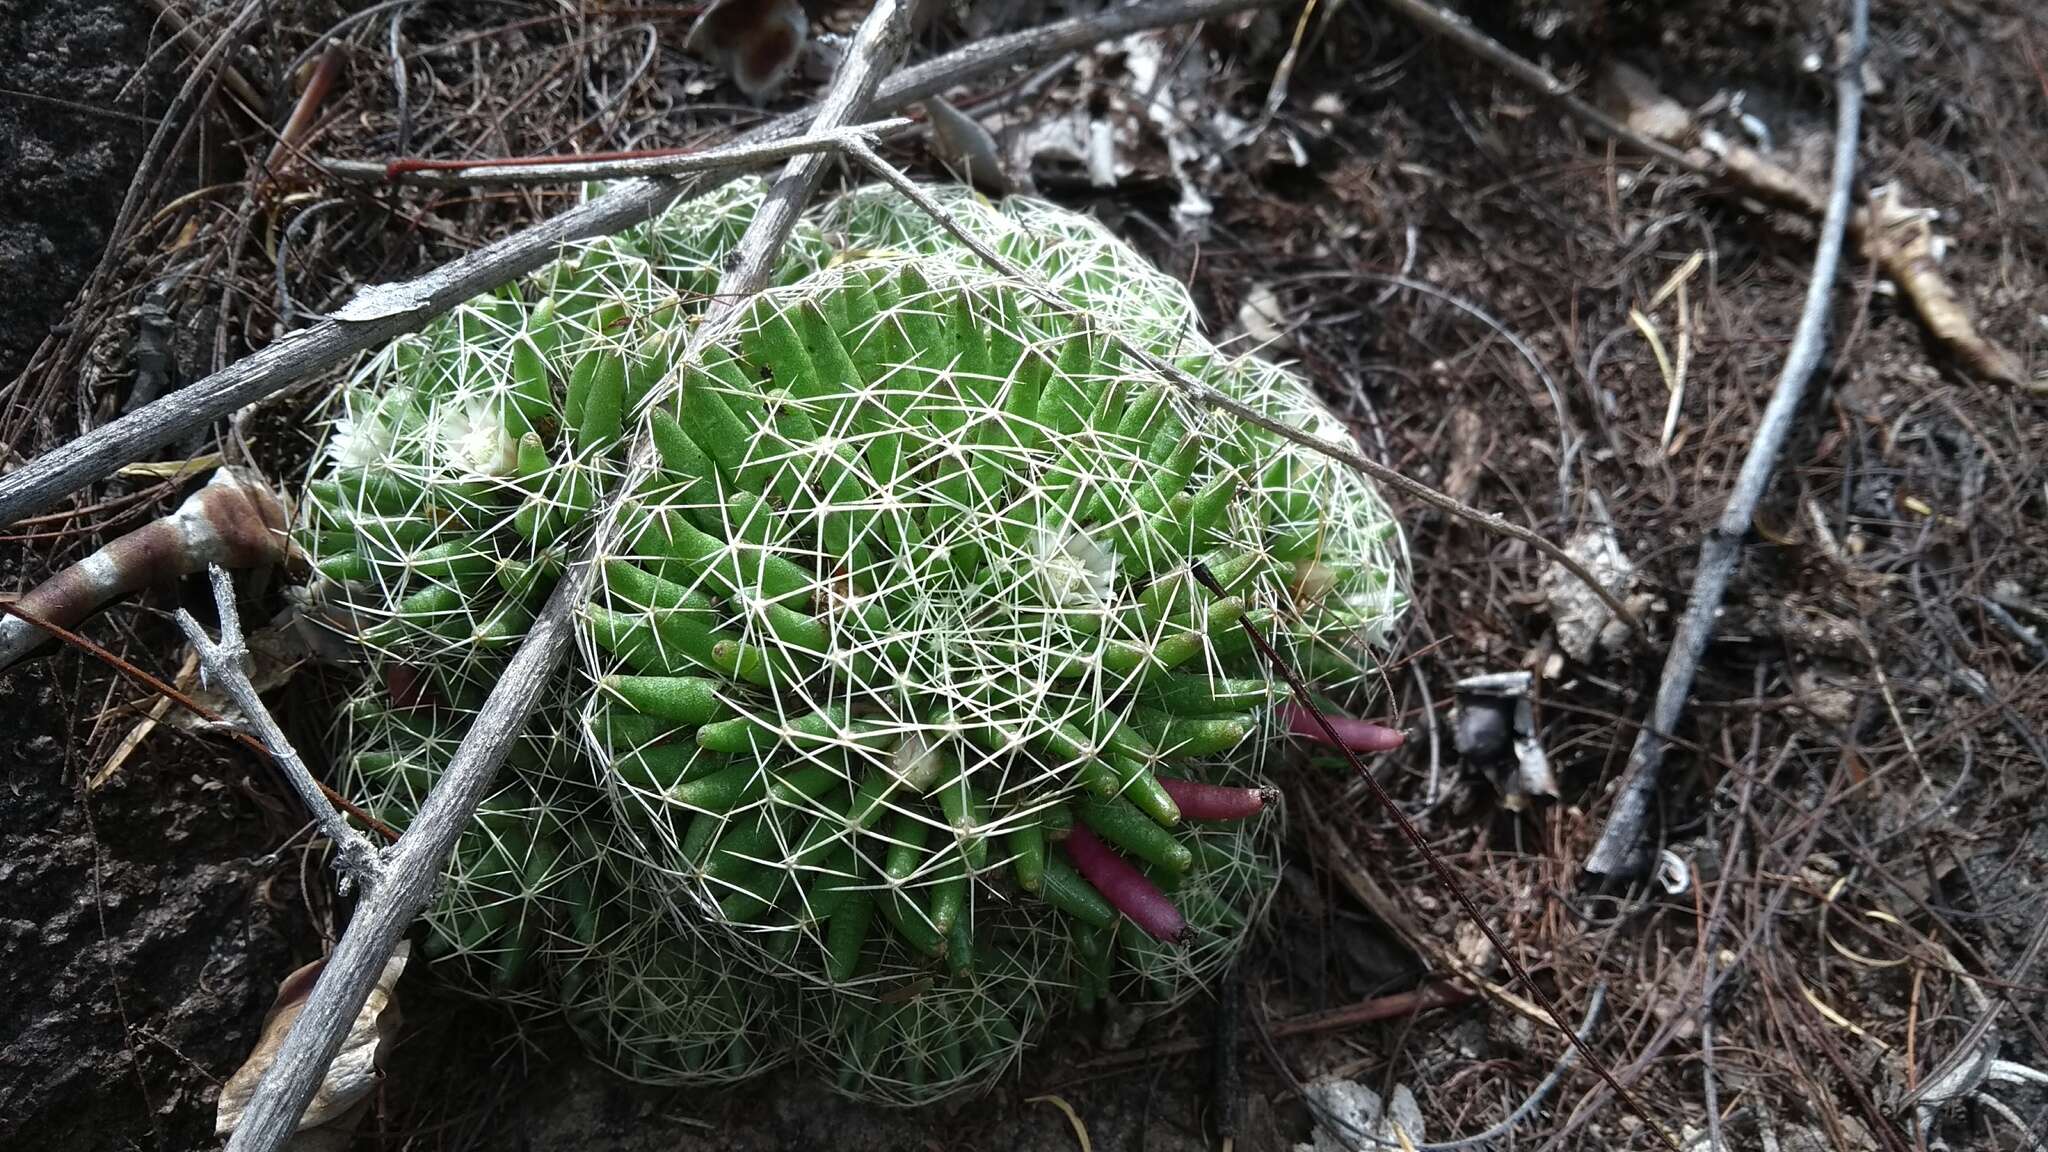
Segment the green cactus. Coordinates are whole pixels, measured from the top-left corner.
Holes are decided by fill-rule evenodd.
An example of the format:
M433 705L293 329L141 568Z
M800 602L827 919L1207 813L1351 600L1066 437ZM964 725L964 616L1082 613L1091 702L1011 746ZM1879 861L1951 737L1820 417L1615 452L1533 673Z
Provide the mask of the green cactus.
M891 190L858 189L812 212L798 229L772 287L705 328L696 317L763 192L742 180L625 235L597 242L385 349L344 392L336 434L301 504L298 535L324 578L316 600L364 650L373 675L344 734L350 784L393 824L409 818L568 558L597 542L600 586L579 614L580 655L456 860L429 927L459 981L495 995L560 1006L602 1059L634 1078L692 1082L744 1075L798 1048L845 1093L909 1105L992 1080L1062 1008L1102 1000L1164 1009L1207 985L1262 913L1277 874L1277 814L1210 826L1182 821L1160 777L1258 785L1277 689L1236 622L1250 616L1333 696L1368 690L1373 648L1406 604L1399 532L1368 484L1319 455L1196 406L1118 345L1129 340L1271 416L1340 443L1347 433L1292 373L1203 344L1184 290L1090 220L1048 205L935 190L966 228L1055 289L1058 307L1003 279ZM1061 841L1079 826L1172 895L1186 931L1160 941L1125 919L1070 864ZM1227 587L1215 600L1187 574L1200 558ZM654 451L627 462L637 432Z

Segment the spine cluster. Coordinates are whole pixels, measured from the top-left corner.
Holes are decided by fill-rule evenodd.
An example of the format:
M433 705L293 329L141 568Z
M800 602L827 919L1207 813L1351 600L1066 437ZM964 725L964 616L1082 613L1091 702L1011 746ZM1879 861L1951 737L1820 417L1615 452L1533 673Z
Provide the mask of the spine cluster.
M1395 524L1364 481L1283 440L1200 409L1127 354L1133 345L1167 358L1270 415L1332 439L1346 434L1297 377L1259 359L1221 355L1197 337L1185 292L1092 221L1045 204L943 195L964 225L1057 290L1059 306L1004 281L890 190L858 189L811 213L774 287L706 328L695 319L761 193L745 182L676 208L641 231L598 243L386 350L354 385L299 520L329 619L362 644L370 673L342 731L350 788L395 825L414 812L568 557L596 542L600 589L580 611L580 655L460 848L430 923L430 952L481 992L562 1010L600 1056L625 1075L664 1082L742 1077L798 1051L849 1094L910 1105L994 1079L1062 1009L1108 1000L1164 1008L1201 989L1246 939L1277 879L1277 818L1262 773L1280 692L1238 626L1249 617L1338 699L1365 685L1375 645L1404 606L1404 558ZM1198 559L1226 586L1217 599L1188 575ZM637 431L654 450L627 461Z

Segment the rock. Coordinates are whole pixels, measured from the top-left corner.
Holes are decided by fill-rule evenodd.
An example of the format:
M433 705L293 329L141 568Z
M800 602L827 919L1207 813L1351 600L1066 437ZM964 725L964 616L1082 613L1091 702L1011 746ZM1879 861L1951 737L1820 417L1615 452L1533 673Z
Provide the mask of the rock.
M1354 1081L1325 1077L1310 1083L1304 1092L1319 1120L1312 1142L1294 1144L1294 1152L1352 1152L1358 1142L1354 1134L1330 1132L1323 1119L1378 1140L1399 1144L1403 1135L1413 1144L1427 1143L1424 1120L1412 1092L1404 1085L1395 1086L1391 1106L1384 1108L1378 1093Z

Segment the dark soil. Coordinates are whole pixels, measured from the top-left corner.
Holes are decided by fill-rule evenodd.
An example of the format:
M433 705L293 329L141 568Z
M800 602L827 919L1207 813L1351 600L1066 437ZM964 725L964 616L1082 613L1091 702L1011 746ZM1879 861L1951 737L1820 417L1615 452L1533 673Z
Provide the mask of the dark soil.
M1545 977L1577 1004L1595 979L1612 984L1604 1051L1624 1065L1679 1002L1700 929L1693 897L1634 893L1618 907L1580 894L1576 875L1650 695L1701 534L1718 511L1797 314L1812 243L1810 228L1615 157L1497 76L1365 4L1337 10L1300 62L1282 126L1310 159L1296 168L1277 145L1204 177L1216 225L1201 248L1170 242L1171 185L1153 171L1086 203L1193 285L1212 333L1228 328L1252 283L1269 282L1298 324L1291 350L1388 462L1558 539L1605 518L1642 572L1654 637L1545 682L1539 717L1565 798L1518 816L1442 749L1443 796L1426 830ZM1908 970L1845 964L1844 944L1890 958L1887 942L1816 932L1829 875L1850 877L1840 897L1954 943L1970 971L1991 973L2023 944L2048 878L2042 768L2022 732L2047 726L2043 670L1974 607L2002 580L2048 604L2042 405L1959 377L1862 267L1848 266L1836 298L1835 339L1702 673L1672 771L1661 831L1714 885L1729 828L1747 829L1749 858L1721 938L1768 937L1720 1013L1722 1098L1745 1141L1764 1112L1845 1146L1890 1074L1865 1050L1839 1068L1816 1055L1853 1041L1806 1011L1801 983L1903 1049ZM320 950L300 884L299 815L265 770L221 740L160 730L99 790L84 783L131 724L135 691L69 652L0 676L0 1147L187 1149L209 1144L216 1087L244 1058L278 979ZM1071 1149L1075 1136L1046 1093L1072 1104L1098 1149L1215 1148L1216 1119L1205 1050L1099 1074L1076 1067L1108 1051L1099 1021L1050 1039L1020 1075L984 1098L909 1114L850 1104L787 1071L732 1090L656 1090L622 1083L584 1063L562 1030L445 993L421 964L400 985L406 1023L360 1147L611 1149ZM1879 3L1865 183L1901 181L1944 212L1948 272L1991 334L2038 361L2048 205L2048 32L2016 4L1961 2L1933 12ZM1579 72L1615 57L1645 69L1688 105L1731 89L1802 156L1833 114L1825 87L1799 64L1830 28L1804 4L1711 0L1675 5L1572 0L1548 5L1468 5L1517 50ZM0 380L14 376L94 263L148 130L0 95L0 284L0 341ZM1419 610L1394 687L1404 723L1444 718L1455 677L1542 664L1556 648L1532 556L1419 508L1407 508ZM1469 1006L1281 1044L1290 1076L1329 1071L1416 1087L1438 1140L1480 1128L1542 1076L1557 1049L1506 1012ZM1247 998L1274 1019L1412 986L1418 961L1349 897L1312 841L1297 834L1281 902L1245 963ZM149 116L162 110L168 73L129 83L154 41L145 10L117 3L0 1L0 71L7 86ZM318 304L340 263L386 279L440 260L552 203L510 197L361 211L321 263L294 268L295 292ZM1454 939L1453 919L1407 846L1340 779L1300 770L1289 796L1340 828L1437 938ZM1697 250L1700 317L1677 446L1659 443L1666 386L1626 316ZM383 155L393 121L381 23L359 42L338 150ZM1307 1112L1254 1042L1239 1148L1282 1148L1309 1136ZM1651 1147L1611 1101L1584 1127L1566 1127L1596 1083L1581 1069L1524 1134L1571 1147ZM1216 99L1255 118L1288 26L1210 32L1231 70ZM166 589L93 625L93 635L163 676L176 668ZM1917 968L1930 989L1914 1025L1922 1076L1975 1016L1936 968ZM1699 1119L1699 1047L1688 1038L1638 1073L1673 1123ZM1525 340L1564 392L1558 399L1491 328L1438 300L1354 276L1400 270L1471 302ZM0 588L21 588L91 544L80 531L54 540L0 540ZM2001 1023L2005 1059L2048 1063L2048 1006L2030 991ZM507 149L554 147L555 123L460 121L469 93L433 105L459 138L509 131ZM420 43L513 19L495 8L428 5L405 31ZM276 405L252 425L258 456L275 464L303 451L298 405ZM1952 1147L2017 1148L2010 1127L1974 1112L1950 1119ZM1421 739L1386 766L1397 793L1419 800L1433 755ZM1213 1012L1202 1005L1140 1030L1136 1044L1210 1033ZM1587 441L1560 491L1560 405ZM1921 767L1953 794L1931 825L1909 771ZM1743 896L1798 882L1781 924ZM317 726L320 685L298 683L293 710ZM1746 769L1761 777L1754 814L1731 799ZM1856 854L1880 843L1904 857L1871 871ZM438 60L436 82L460 84L468 57ZM1802 852L1807 814L1839 803ZM255 256L243 274L268 289L269 261ZM2008 1101L2039 1125L2041 1094ZM50 446L44 419L18 452ZM291 53L310 35L281 18Z
M103 252L108 232L152 127L147 112L161 111L163 100L149 100L157 85L135 77L150 45L150 19L145 9L121 0L0 0L0 61L5 61L6 93L0 95L0 283L8 287L0 297L0 380L13 380L53 324L61 323L65 306Z
M0 677L0 1146L65 1150L200 1147L211 1139L212 1099L219 1081L245 1055L278 976L294 964L286 932L304 933L282 902L296 884L273 855L281 837L245 795L247 767L211 741L160 734L108 785L90 794L83 785L93 728L83 699L115 704L134 697L72 660L42 661ZM0 0L0 72L9 91L0 93L0 378L15 379L97 261L151 127L143 118L164 108L169 67L136 75L152 44L149 10L125 0ZM15 589L38 577L45 559L16 543L0 544L0 583ZM125 733L134 717L117 710L102 725ZM19 92L73 102L75 108L22 97Z

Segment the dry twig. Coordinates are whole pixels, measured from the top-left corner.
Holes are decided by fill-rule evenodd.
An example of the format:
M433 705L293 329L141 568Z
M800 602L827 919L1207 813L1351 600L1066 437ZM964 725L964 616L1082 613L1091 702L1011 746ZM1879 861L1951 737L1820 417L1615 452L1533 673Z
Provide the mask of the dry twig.
M1688 606L1671 644L1649 720L1639 731L1608 822L1584 865L1595 876L1634 875L1643 864L1638 849L1660 774L1666 742L1678 722L1757 507L1824 349L1828 313L1850 211L1863 97L1862 64L1868 41L1868 0L1851 0L1851 38L1844 58L1838 62L1836 133L1832 184L1805 303L1786 361L1721 517L1703 543Z
M763 164L843 146L852 139L875 140L911 125L909 118L896 117L830 131L816 131L759 146L669 151L613 158L537 157L516 160L437 163L430 167L406 167L369 161L329 159L321 161L328 174L345 180L369 183L394 183L439 188L510 186L679 176L731 168L742 154L749 164Z
M182 607L176 614L176 621L196 652L205 675L233 701L338 854L337 865L343 876L344 893L352 880L367 894L382 876L382 862L377 848L348 825L341 812L328 802L315 778L261 699L246 669L248 654L239 618L234 586L226 569L214 563L209 570L220 626L219 641L210 641L196 619Z

